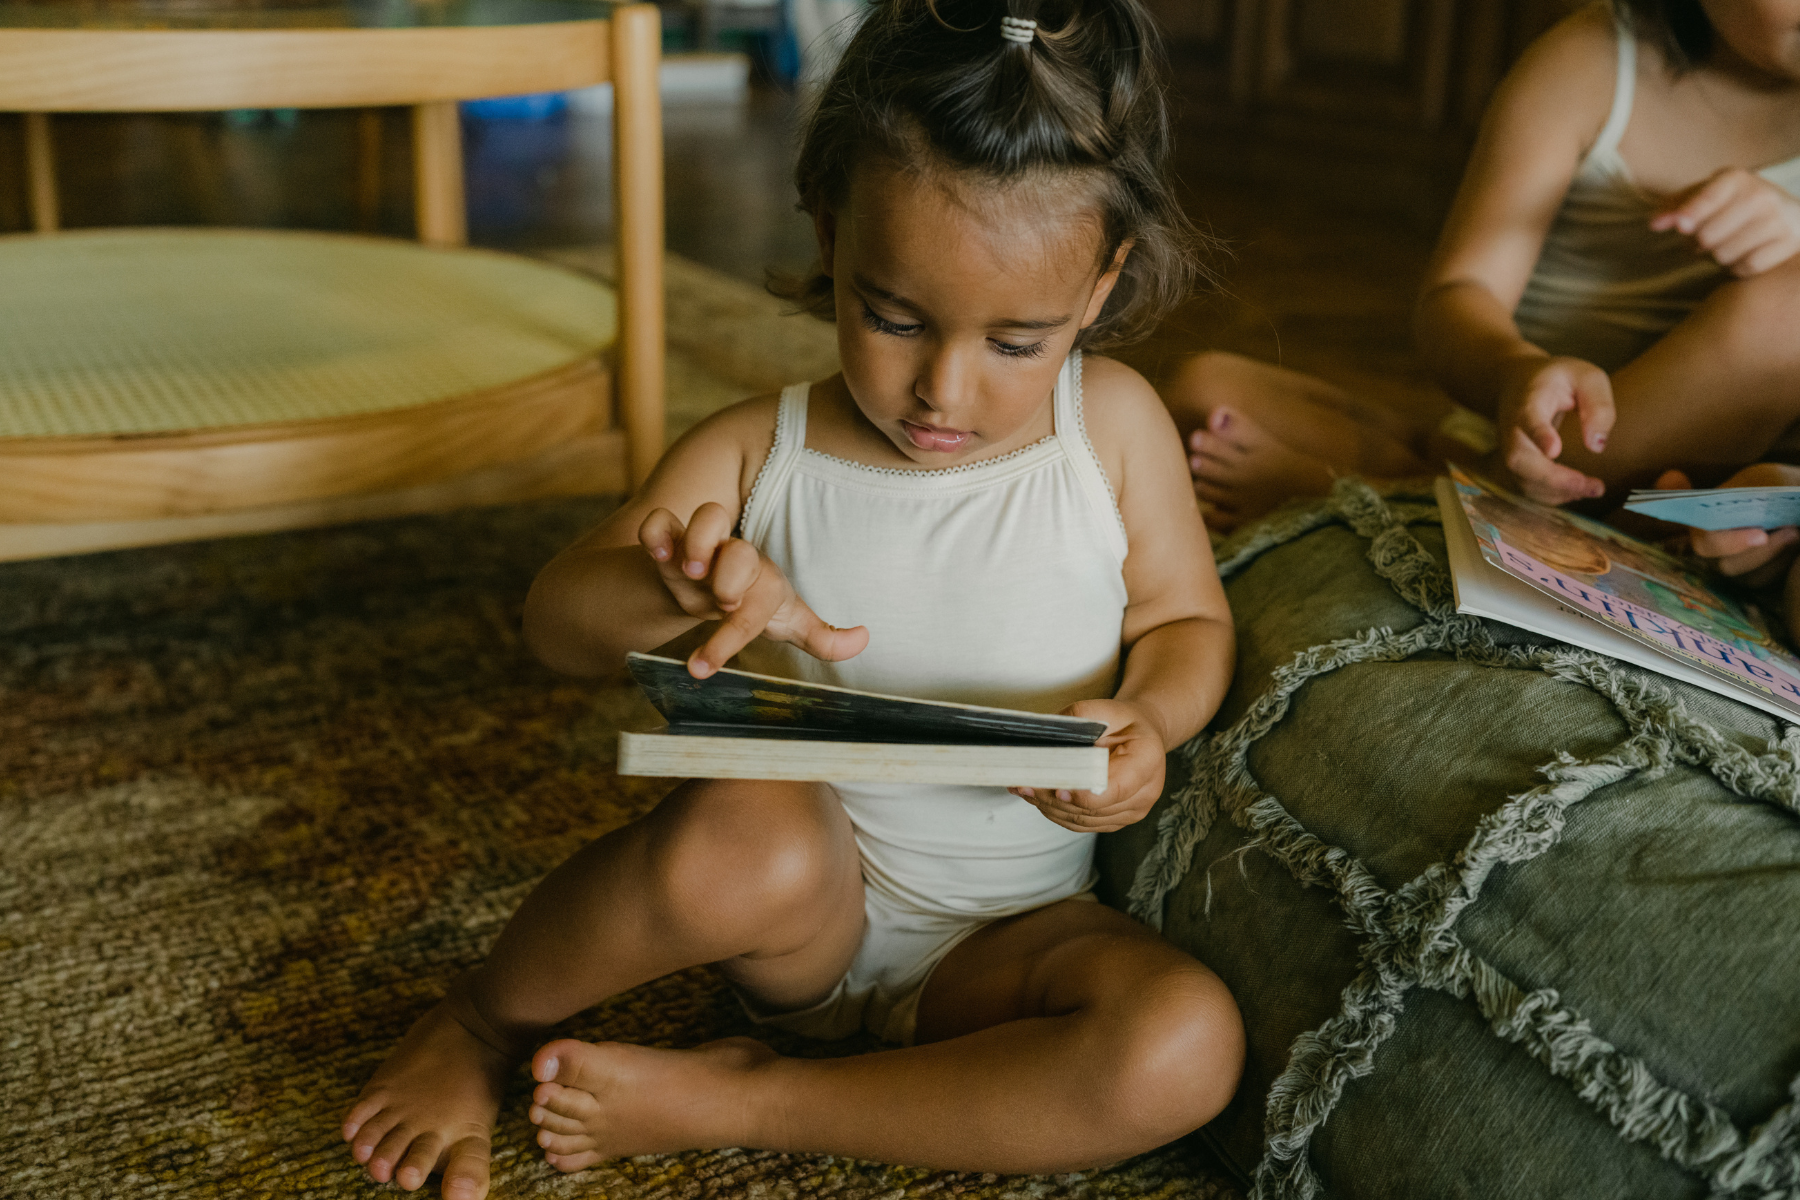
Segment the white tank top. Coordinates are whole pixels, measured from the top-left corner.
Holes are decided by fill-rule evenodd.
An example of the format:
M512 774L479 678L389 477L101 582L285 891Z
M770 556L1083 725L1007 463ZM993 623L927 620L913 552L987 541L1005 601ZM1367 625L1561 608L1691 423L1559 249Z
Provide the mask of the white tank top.
M1078 699L1107 698L1115 692L1127 595L1121 570L1127 550L1124 523L1081 420L1081 355L1067 359L1054 386L1054 434L1012 454L942 470L899 470L864 466L805 448L808 384L795 384L782 393L773 447L742 514L741 535L782 568L801 597L829 624L869 627L870 643L857 657L824 663L791 646L757 640L739 656L745 669L873 691L1054 713ZM835 784L856 829L867 885L919 911L989 918L1020 912L1084 891L1093 883L1093 835L1066 830L1002 788Z
M1516 309L1515 320L1523 336L1549 353L1583 358L1610 372L1630 362L1694 310L1715 288L1733 277L1710 257L1697 252L1692 238L1676 231L1652 232L1647 223L1668 201L1639 188L1617 148L1633 112L1637 71L1637 42L1627 27L1616 24L1617 70L1612 108L1600 135L1582 162L1548 234L1537 265ZM1800 157L1762 168L1758 173L1790 194L1800 195Z

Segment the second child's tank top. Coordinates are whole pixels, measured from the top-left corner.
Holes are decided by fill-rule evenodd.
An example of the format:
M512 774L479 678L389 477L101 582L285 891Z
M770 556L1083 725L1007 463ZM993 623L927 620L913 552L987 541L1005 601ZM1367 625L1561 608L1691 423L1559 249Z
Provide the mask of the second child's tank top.
M1128 549L1122 518L1082 423L1080 354L1074 353L1060 371L1054 393L1054 434L1012 454L938 471L873 468L805 448L808 384L796 384L782 393L773 448L753 487L740 524L741 535L782 568L799 594L823 620L842 627L868 626L870 644L853 659L826 664L791 646L757 640L739 658L748 670L866 690L1051 713L1079 699L1108 698L1115 692L1127 595L1121 570ZM1002 788L835 784L856 829L866 884L919 911L989 918L1025 911L1086 890L1093 882L1093 835L1066 830Z
M1652 232L1648 221L1668 203L1638 186L1617 149L1633 112L1638 64L1636 39L1622 22L1615 28L1617 60L1614 102L1602 131L1584 159L1551 226L1533 274L1514 314L1522 335L1549 353L1583 358L1610 372L1630 362L1692 312L1712 291L1734 277L1697 248L1692 238L1676 231ZM1758 173L1790 194L1800 195L1799 157L1762 168Z

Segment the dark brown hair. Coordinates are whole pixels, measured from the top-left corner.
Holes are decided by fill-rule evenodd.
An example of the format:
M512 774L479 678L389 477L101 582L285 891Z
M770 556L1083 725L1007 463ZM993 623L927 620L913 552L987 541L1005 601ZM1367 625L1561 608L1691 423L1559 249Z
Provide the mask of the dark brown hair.
M1632 33L1656 45L1674 71L1679 74L1702 64L1713 51L1714 31L1698 0L1612 0L1616 10L1622 12Z
M1048 171L1072 171L1089 177L1102 228L1102 263L1109 262L1128 240L1133 247L1100 317L1081 336L1076 345L1097 350L1139 338L1190 292L1199 276L1196 233L1178 204L1166 174L1170 137L1160 36L1138 0L876 0L808 114L796 171L800 210L815 215L844 201L855 165L868 154L882 155L907 168L947 167L1002 185ZM816 268L807 278L771 280L770 289L826 320L834 316L833 281ZM1001 37L1002 17L1038 21L1036 34L1022 44Z

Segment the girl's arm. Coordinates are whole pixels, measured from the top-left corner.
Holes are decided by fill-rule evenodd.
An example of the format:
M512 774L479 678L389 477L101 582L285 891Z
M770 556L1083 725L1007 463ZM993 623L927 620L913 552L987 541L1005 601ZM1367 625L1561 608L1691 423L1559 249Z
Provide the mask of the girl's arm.
M1414 319L1419 351L1441 384L1461 403L1496 420L1509 464L1530 492L1556 503L1596 493L1600 482L1553 462L1563 448L1556 427L1564 413L1578 409L1586 443L1598 452L1613 421L1610 381L1596 366L1574 359L1558 359L1522 338L1512 315L1535 267L1548 230L1589 147L1595 142L1610 110L1618 58L1611 16L1603 4L1571 15L1532 45L1499 87L1487 111L1464 178L1428 269Z
M1145 816L1162 791L1164 754L1201 730L1220 706L1233 674L1235 651L1231 617L1196 500L1178 432L1155 392L1136 372L1114 361L1090 357L1084 363L1087 426L1116 494L1130 547L1123 571L1129 599L1122 636L1126 654L1122 682L1113 699L1077 702L1067 712L1108 723L1106 743L1112 750L1106 792L1054 793L1039 789L1015 788L1061 825L1078 830L1106 831L1130 825Z
M823 658L846 658L862 649L863 630L832 630L810 612L774 565L732 534L750 485L772 445L777 398L761 397L726 409L696 426L666 453L637 495L546 566L534 582L524 609L524 633L528 645L547 666L573 675L594 676L617 672L627 651L653 649L687 633L704 620L721 624L689 660L696 675L708 674L759 634L792 642Z

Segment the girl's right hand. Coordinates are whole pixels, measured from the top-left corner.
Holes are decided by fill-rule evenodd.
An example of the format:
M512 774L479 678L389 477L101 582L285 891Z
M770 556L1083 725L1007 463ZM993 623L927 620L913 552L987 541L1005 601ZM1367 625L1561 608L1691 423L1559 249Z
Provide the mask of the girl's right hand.
M1578 414L1583 443L1594 454L1603 451L1616 417L1609 375L1595 365L1577 358L1533 355L1513 359L1507 366L1496 418L1500 452L1525 496L1545 504L1560 505L1605 494L1605 482L1556 461L1564 449L1558 426L1571 410Z
M866 647L870 635L865 627L838 629L823 622L797 594L781 569L747 541L731 536L732 520L720 503L703 504L685 527L671 511L658 507L641 524L638 539L657 565L661 580L682 611L695 618L721 622L710 638L689 657L688 669L695 678L709 677L758 636L797 646L820 660L839 661L853 657Z

